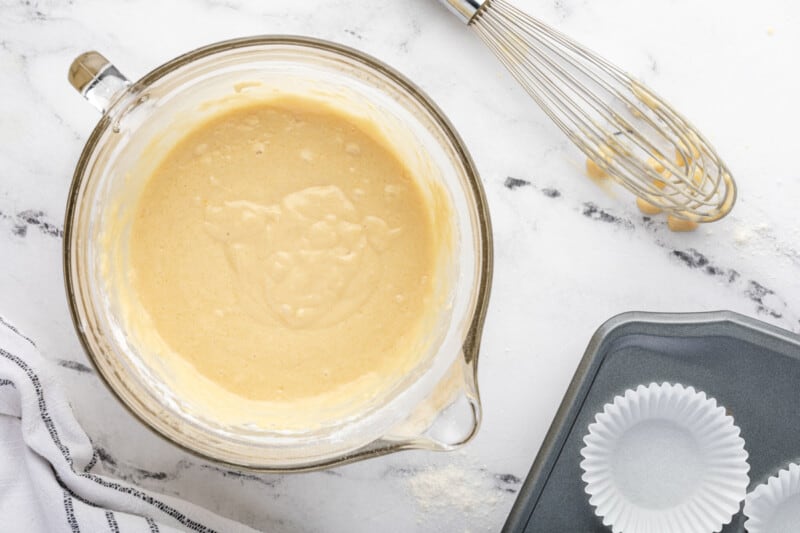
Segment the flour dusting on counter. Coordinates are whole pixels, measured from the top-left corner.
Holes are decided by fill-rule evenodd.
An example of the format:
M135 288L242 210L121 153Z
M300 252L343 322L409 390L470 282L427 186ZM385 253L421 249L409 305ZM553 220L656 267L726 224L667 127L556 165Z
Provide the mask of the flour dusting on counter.
M496 486L493 477L484 470L464 465L450 464L443 466L430 466L414 474L408 481L409 490L414 497L416 503L424 513L435 513L450 512L457 510L464 512L470 511L478 507L493 506L497 505Z

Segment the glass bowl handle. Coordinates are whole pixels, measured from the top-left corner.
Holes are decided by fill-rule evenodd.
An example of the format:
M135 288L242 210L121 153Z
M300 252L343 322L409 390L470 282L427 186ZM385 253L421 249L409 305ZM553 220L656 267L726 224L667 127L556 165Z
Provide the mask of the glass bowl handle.
M130 87L131 83L109 60L96 51L90 51L82 54L75 59L69 68L68 79L71 85L94 107L104 114L118 98Z

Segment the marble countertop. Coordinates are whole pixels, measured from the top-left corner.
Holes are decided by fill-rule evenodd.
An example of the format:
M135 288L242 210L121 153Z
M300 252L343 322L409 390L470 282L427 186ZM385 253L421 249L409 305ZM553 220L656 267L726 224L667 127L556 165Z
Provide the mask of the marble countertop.
M55 364L79 420L101 451L101 472L159 491L180 496L262 530L294 532L499 531L591 335L609 317L628 310L671 311L733 310L800 332L800 225L796 209L800 191L796 128L800 113L800 81L795 62L800 43L800 4L786 0L764 0L757 3L680 0L599 0L517 1L522 6L619 63L667 97L703 130L727 161L740 186L740 200L729 218L690 234L670 234L661 219L645 220L627 193L602 190L581 174L582 158L472 34L434 1L299 0L291 2L261 2L254 0L197 0L108 2L100 0L2 0L0 10L0 315L11 318ZM267 33L299 34L337 41L371 53L413 79L444 109L469 146L485 185L494 224L497 269L478 373L485 410L483 427L473 442L455 453L404 452L324 472L296 475L252 475L233 472L202 462L155 437L118 404L91 369L73 330L64 295L61 264L64 205L77 157L99 115L68 86L65 73L73 57L86 50L99 49L132 79L170 58L204 44L233 37Z

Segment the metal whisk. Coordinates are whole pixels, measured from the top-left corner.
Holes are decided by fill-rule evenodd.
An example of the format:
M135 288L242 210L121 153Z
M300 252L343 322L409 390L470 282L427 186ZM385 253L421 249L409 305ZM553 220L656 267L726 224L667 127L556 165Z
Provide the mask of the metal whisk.
M440 0L476 32L538 104L586 156L632 193L678 218L699 222L712 222L725 216L732 209L736 196L736 187L728 169L710 144L685 118L652 91L623 71L566 36L532 17L503 0Z

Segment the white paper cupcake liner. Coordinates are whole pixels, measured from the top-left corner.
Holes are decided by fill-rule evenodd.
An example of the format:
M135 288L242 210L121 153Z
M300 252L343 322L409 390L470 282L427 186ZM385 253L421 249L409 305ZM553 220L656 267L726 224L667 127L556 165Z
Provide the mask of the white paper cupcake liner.
M747 489L749 465L739 429L716 401L691 387L655 383L627 391L605 407L590 426L581 451L583 476L589 501L602 521L616 533L659 533L663 532L708 533L719 531L738 511Z
M744 512L747 517L745 524L746 530L750 533L795 533L800 531L800 465L792 464L787 468L783 470L747 495Z

